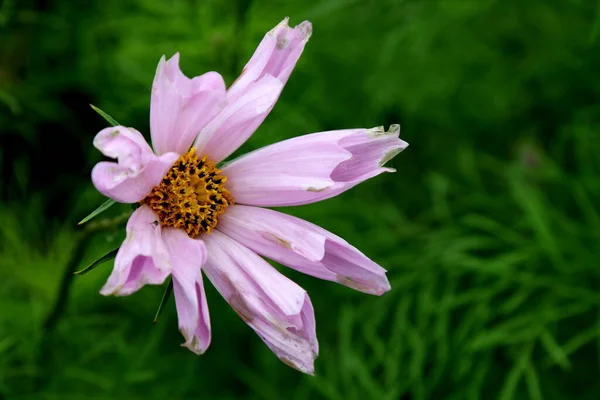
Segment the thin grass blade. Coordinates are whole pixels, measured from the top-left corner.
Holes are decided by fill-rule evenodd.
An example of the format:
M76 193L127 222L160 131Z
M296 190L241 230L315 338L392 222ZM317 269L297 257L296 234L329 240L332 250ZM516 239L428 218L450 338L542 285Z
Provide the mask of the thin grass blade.
M116 248L110 251L95 261L85 268L81 270L74 272L75 275L82 275L87 273L94 269L100 265L115 258L119 249L119 247Z
M113 126L117 126L120 125L117 121L105 112L100 109L97 107L91 104L90 103L90 107L100 115L108 122Z
M81 225L89 221L115 204L117 202L111 199L108 199L101 205L87 216L78 223L78 225Z

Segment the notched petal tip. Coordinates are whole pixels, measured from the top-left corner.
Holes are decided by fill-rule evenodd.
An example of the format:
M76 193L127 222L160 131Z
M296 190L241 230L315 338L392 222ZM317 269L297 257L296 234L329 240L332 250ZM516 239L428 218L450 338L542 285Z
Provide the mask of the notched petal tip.
M394 136L399 137L401 129L400 124L392 124L387 131L386 131L384 126L379 126L368 129L366 129L366 133L368 137L372 138L376 138L382 136Z
M285 18L272 29L267 33L270 35L274 35L278 33L281 29L289 28L289 22L290 18L291 17L287 16Z
M287 16L286 18L272 30L268 33L272 36L275 36L276 40L276 46L277 50L282 50L288 48L292 42L296 46L300 43L305 44L310 38L312 34L312 24L308 21L304 21L293 28L288 25L289 19Z
M298 32L301 39L307 40L311 37L312 33L312 24L310 21L306 20L297 25L293 28L289 26L289 22L290 18L286 16L280 23L268 32L268 35L274 36L278 35L283 32L285 34L294 31Z
M303 22L295 27L299 32L301 36L302 39L307 40L311 38L313 30L312 25L309 21L303 21Z
M398 136L399 136L401 127L400 126L399 124L394 124L390 125L388 132L391 133L395 134Z
M392 124L386 132L383 126L366 129L366 135L371 139L375 140L386 137L390 138L396 138L392 145L388 147L387 151L383 152L378 164L380 168L410 145L405 141L399 138L401 128L399 124ZM389 168L384 171L387 172L396 172L394 168Z
M180 56L179 52L175 52L168 60L165 55L162 55L158 62L157 69L157 73L155 76L155 80L162 77L158 73L164 73L170 78L168 79L172 79L172 72L179 69L179 62Z
M165 67L166 61L166 56L162 55L157 65L155 73L154 82L161 78ZM151 91L154 92L158 90L158 88L154 84Z
M183 329L180 328L179 330L182 336L187 340L179 346L186 348L195 354L199 356L204 354L207 350L209 346L207 343L202 343L200 339L196 335L191 335Z
M181 53L177 52L173 54L169 60L167 60L167 63L173 63L177 66L179 65L180 55L180 54Z

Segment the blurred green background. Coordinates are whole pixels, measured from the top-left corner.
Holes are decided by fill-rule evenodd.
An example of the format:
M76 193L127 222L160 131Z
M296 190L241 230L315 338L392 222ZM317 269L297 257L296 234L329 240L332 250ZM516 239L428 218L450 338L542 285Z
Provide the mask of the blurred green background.
M0 7L0 399L358 399L600 399L600 119L600 17L598 2L579 0L299 0L295 1L3 0ZM70 268L80 268L119 244L123 228L99 232L83 240L75 224L104 200L88 180L92 166L102 157L92 146L93 136L107 124L87 106L92 102L122 123L147 133L151 82L160 56L181 52L181 69L191 77L215 69L231 84L264 34L287 15L294 25L309 18L315 30L275 109L242 152L308 132L399 123L410 147L389 164L399 172L379 177L323 203L284 210L322 226L343 237L388 269L393 290L379 298L281 269L309 291L315 308L321 350L314 377L305 376L282 364L207 283L214 340L206 354L198 357L182 347L172 299L156 325L151 324L164 288L151 286L128 298L104 298L97 293L112 268L111 262L73 281L67 302L60 304L61 281ZM106 215L116 215L131 208L115 206Z

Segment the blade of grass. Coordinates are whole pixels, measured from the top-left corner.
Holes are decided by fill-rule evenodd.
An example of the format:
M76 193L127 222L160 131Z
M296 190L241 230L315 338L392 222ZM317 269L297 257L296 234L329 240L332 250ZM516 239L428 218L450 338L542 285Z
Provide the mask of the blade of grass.
M557 343L555 339L548 330L544 330L540 338L542 346L545 348L552 362L560 366L564 370L571 370L571 364L569 360L567 355L561 346Z
M117 253L120 247L116 247L118 248L113 249L83 269L78 271L76 271L72 274L77 275L83 275L89 272L97 267L102 264L115 258Z
M161 313L173 290L173 283L171 279L170 279L166 287L162 297L160 303L153 321L155 325Z
M503 387L500 394L499 399L502 400L508 400L513 399L517 389L517 387L528 364L530 355L533 345L530 343L525 346L524 351L522 351L510 371Z
M90 103L90 107L96 112L100 115L108 122L113 126L117 126L120 125L116 120L106 113L100 109L95 106L91 104Z
M116 203L115 201L111 199L107 199L105 202L87 216L78 223L78 225L81 225L89 221L101 213L105 211Z

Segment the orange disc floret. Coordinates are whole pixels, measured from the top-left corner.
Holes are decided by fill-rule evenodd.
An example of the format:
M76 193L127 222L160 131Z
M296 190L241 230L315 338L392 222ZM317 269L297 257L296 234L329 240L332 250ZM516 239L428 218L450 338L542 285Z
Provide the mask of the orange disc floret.
M154 210L158 215L161 225L184 229L190 237L194 238L203 233L210 233L217 224L217 219L233 201L230 192L223 186L227 179L205 155L200 160L193 147L189 152L178 159L162 180L142 202Z

